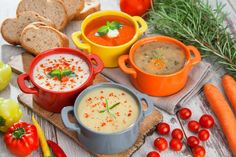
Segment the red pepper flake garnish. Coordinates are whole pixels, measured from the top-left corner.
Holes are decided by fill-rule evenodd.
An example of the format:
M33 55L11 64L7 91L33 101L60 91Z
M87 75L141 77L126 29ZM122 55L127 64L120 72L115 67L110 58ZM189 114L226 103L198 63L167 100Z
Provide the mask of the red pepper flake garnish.
M110 93L109 96L113 96L114 94L115 93Z
M91 101L92 99L90 96L87 100L87 101Z
M105 107L106 107L106 103L104 102L101 104Z
M44 70L46 70L46 72L51 72L52 71L52 67L48 67Z
M46 83L46 86L50 86L50 84L48 83Z
M75 80L74 79L70 79L70 82L75 83Z
M104 96L100 96L100 99L104 99Z
M122 96L126 94L122 92L121 94Z
M90 111L92 112L96 111L94 110ZM93 119L94 119L94 118L93 117Z
M83 78L83 76L80 76L80 78Z
M88 118L89 116L88 112L87 114L86 112L84 115L85 118Z
M55 81L59 79L56 77L54 77L53 80L55 80Z
M128 113L128 117L132 116L131 115L131 113Z
M69 77L65 76L63 78L62 76L61 82L67 82L69 79Z
M78 64L78 61L74 62L77 64Z
M72 66L71 70L74 71L75 71L75 66Z
M91 107L93 108L97 106L97 104L93 104Z
M44 68L44 65L42 64L39 65L41 66L39 67Z
M100 93L104 93L105 92L101 90Z
M106 122L114 122L112 121L114 120L110 119Z
M132 112L131 108L129 111L130 112Z
M42 75L39 75L38 78L40 80L44 78Z
M117 114L115 115L120 116L120 113L118 112L115 113Z
M101 124L102 127L106 125L105 121L104 123L103 121Z
M127 103L127 100L125 100L124 103Z
M79 72L83 71L81 67L79 65L78 70Z

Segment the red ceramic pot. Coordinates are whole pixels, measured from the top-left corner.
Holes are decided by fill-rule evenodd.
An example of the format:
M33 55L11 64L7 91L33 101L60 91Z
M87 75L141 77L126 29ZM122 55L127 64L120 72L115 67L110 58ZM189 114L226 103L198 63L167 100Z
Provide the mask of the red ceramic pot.
M36 103L41 107L48 111L53 112L60 112L63 107L73 105L76 98L81 91L87 87L92 84L95 77L103 68L104 66L102 61L96 55L90 54L86 54L79 50L68 48L56 48L44 52L35 57L31 63L30 68L28 73L25 73L18 76L17 82L20 89L25 93L29 94L33 94L33 98ZM33 76L33 72L34 68L39 61L45 57L54 54L70 54L78 56L86 62L89 68L90 74L87 80L80 86L74 89L67 91L52 91L44 88L38 85L34 80ZM30 81L34 86L35 87L30 87L25 84L25 81ZM96 62L96 65L92 64Z

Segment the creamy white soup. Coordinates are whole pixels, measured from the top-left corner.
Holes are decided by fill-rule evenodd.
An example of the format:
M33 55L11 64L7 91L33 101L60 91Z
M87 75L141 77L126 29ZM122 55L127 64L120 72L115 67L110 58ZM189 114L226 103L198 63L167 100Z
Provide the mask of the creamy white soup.
M120 89L109 87L105 88L98 88L91 91L83 97L79 104L78 111L79 118L82 124L90 129L97 132L104 133L112 133L119 132L126 129L135 122L138 117L139 113L139 108L136 99L126 92Z
M82 85L88 78L90 74L89 72L89 68L87 64L84 60L77 56L70 54L55 54L48 56L39 61L34 68L33 73L34 81L40 86L46 89L54 91L69 91L74 89Z

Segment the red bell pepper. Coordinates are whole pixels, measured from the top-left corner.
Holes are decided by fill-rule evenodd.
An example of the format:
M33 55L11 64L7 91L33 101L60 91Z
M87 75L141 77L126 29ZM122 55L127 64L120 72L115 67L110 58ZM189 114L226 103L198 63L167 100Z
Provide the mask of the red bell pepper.
M65 153L60 146L56 143L50 140L47 140L47 142L53 153L54 153L55 157L67 157Z
M14 123L7 131L4 136L4 141L8 150L13 154L17 156L23 157L28 155L33 151L37 149L39 145L39 141L37 131L35 126L31 124L29 124L25 122L17 122L19 123Z

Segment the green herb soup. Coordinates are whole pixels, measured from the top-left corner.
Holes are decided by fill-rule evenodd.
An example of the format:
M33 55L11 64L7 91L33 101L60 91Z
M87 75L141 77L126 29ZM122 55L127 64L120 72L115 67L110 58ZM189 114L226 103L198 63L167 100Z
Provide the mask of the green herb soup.
M185 66L186 59L184 51L178 46L177 45L165 42L157 42L156 41L152 42L146 43L142 45L135 51L134 56L133 58L135 63L139 68L148 73L159 75L163 75L175 73L176 72L183 68L184 64Z

